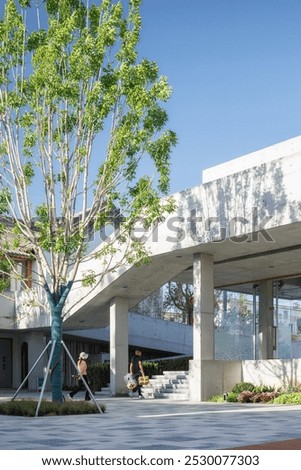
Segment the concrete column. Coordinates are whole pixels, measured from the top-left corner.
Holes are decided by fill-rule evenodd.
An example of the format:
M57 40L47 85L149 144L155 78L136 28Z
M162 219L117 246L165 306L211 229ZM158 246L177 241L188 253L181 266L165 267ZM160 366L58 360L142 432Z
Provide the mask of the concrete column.
M110 305L110 385L112 396L119 396L126 393L126 389L124 381L124 376L128 371L128 299L126 298L117 297L112 299Z
M273 359L273 283L270 279L266 281L259 281L259 330L258 335L259 357L260 360L269 359Z
M214 275L213 256L205 254L195 254L193 262L194 296L193 331L193 359L190 363L190 397L192 401L200 401L204 400L203 374L202 360L214 360Z

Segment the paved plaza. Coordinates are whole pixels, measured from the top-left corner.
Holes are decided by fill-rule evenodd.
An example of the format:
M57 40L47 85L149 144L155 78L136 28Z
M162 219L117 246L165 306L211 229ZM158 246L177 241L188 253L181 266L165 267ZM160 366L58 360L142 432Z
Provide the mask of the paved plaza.
M213 403L192 403L185 401L119 398L101 397L96 394L97 401L106 405L106 413L92 415L40 417L35 418L8 416L1 416L0 437L0 450L72 450L76 449L89 450L182 450L194 449L199 450L228 449L274 441L282 441L301 437L301 405L280 405ZM0 392L0 400L7 400L13 392ZM38 397L38 395L22 392L21 397ZM82 398L80 393L78 399Z

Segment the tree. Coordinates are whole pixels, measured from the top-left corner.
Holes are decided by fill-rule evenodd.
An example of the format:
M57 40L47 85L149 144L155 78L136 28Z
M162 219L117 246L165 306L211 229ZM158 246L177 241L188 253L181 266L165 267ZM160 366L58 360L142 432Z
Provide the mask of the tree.
M175 133L165 128L168 118L163 105L170 97L171 90L165 77L160 76L157 64L144 58L139 60L137 49L141 27L140 0L119 1L103 0L91 5L80 0L6 0L5 9L0 25L0 152L2 173L0 184L1 237L8 231L7 221L14 226L9 228L13 246L26 242L37 263L39 275L35 281L46 290L51 314L51 339L56 343L52 364L52 400L62 401L61 346L64 307L82 262L89 256L87 249L87 234L114 223L118 215L118 230L93 254L101 260L104 269L98 273L89 271L82 281L84 285L96 284L108 269L113 269L109 261L125 243L128 247L118 262L137 264L147 261L147 253L142 243L129 236L139 218L146 230L173 209L173 200L161 197L169 192L170 153L176 142ZM143 166L146 161L152 163L156 176L143 175ZM0 256L7 263L9 259L9 246L2 246Z
M252 310L250 310L250 302L248 302L248 296L244 294L240 293L222 290L215 290L217 314L215 320L216 327L223 327L232 325L236 323L250 323L252 319Z
M193 321L193 290L192 285L178 282L168 282L167 287L163 304L163 307L169 309L175 308L177 312L181 313L183 322L192 325Z

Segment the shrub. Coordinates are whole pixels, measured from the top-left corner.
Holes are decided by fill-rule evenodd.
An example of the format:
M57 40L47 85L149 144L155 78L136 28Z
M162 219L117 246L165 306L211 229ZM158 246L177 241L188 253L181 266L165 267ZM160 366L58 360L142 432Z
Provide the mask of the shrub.
M67 402L59 403L43 400L39 410L39 416L60 415L68 415L91 414L99 413L98 409L94 403L81 401L75 402ZM0 403L0 414L5 415L25 416L30 417L35 416L38 403L36 400L16 400L12 401L8 401ZM104 412L106 408L105 405L100 405L101 412Z
M263 392L272 392L276 391L276 387L274 386L263 385L265 384L259 386L255 386L254 388L254 391L258 393Z
M92 391L102 390L100 389L107 386L107 385L110 381L110 368L109 364L98 363L94 363L89 366L89 379L91 382L90 386Z
M252 399L252 402L256 403L260 403L273 402L275 398L279 396L279 392L275 391L268 391L264 392L261 392L255 393Z
M246 382L242 382L235 384L232 389L232 392L238 394L245 391L254 391L255 387L252 383Z
M208 401L211 402L223 402L225 401L223 395L216 395L212 396Z
M241 382L234 385L232 391L238 393L237 401L243 403L264 403L273 401L279 394L278 390L275 390L275 386L271 386L265 385L255 386L251 383L247 382Z
M277 397L274 399L273 403L276 404L301 404L301 393L299 392L292 392L294 393L281 394Z
M239 393L231 392L227 394L226 402L253 403L263 403L286 404L301 404L301 391L299 392L282 393L278 390L267 391L257 391L257 389L263 388L263 390L267 388L268 390L276 388L275 387L265 386L255 387L253 391L245 390ZM224 402L224 396L222 395L211 396L209 402Z
M37 401L31 400L17 400L13 401L9 401L1 403L0 404L0 413L4 415L25 416L35 416L35 414L37 406Z
M143 360L143 364L146 375L162 374L164 370L165 371L185 371L189 370L189 362L191 359L191 357L176 357L173 359L166 359L148 362Z
M237 400L238 394L233 392L229 392L231 393L228 393L226 401L229 402L237 402Z
M254 392L253 392L246 390L241 392L240 392L237 397L237 401L241 403L248 403L252 402L252 400L254 396Z
M155 362L151 362L143 361L143 366L145 374L146 376L147 374L150 378L153 375L161 374L164 371L161 371L161 368L159 363Z

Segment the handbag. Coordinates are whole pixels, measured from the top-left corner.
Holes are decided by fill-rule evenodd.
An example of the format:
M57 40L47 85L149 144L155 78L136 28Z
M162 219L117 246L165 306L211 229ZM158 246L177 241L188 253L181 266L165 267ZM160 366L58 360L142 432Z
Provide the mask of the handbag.
M140 376L139 378L138 376L138 381L139 385L143 386L144 385L148 385L149 383L149 376Z
M138 384L135 378L132 374L129 373L125 375L124 378L126 385L129 390L133 390Z

